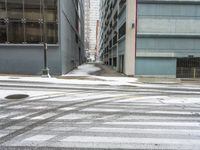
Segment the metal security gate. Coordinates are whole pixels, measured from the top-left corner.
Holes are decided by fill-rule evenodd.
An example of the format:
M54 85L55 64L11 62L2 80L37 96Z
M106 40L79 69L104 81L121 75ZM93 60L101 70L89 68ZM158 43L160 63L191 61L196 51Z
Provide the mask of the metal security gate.
M197 58L178 58L177 61L177 78L200 78L200 59L199 57Z

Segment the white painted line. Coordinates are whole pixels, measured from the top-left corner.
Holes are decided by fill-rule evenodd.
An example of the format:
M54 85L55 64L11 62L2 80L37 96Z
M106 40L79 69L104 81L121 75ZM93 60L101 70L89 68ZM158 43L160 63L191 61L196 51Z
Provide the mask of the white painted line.
M17 116L10 119L12 120L19 120L24 118L32 114L33 113L28 113L28 114Z
M0 116L0 119L2 119L10 116L19 114L19 112L9 112L11 113L6 113L2 114L1 112Z
M70 115L66 115L58 118L57 120L67 120L70 119L68 120L72 119L70 120L79 119L83 119L84 118L93 116L94 115L80 114L68 114Z
M46 119L55 115L57 114L55 113L48 113L43 115L41 115L33 118L30 120L39 120Z
M6 134L1 134L0 132L0 138L4 136L6 136Z
M183 115L181 114L185 115L183 114L188 115L194 114L192 112L188 112L176 111L150 111L149 113L163 114L180 114Z
M63 108L59 109L59 110L64 111L68 111L76 109L76 107L67 107Z
M1 114L0 116L0 120L1 119L5 118L11 115L9 114Z
M124 110L120 109L112 109L98 108L87 108L80 111L96 112L121 112Z
M155 119L158 120L167 120L165 119L174 120L172 121L177 120L175 121L180 120L193 120L200 121L200 118L192 117L187 117L181 116L183 117L168 116L162 117L164 116L147 116L133 115L129 116L131 115L123 117L122 117L117 120L119 120L123 122L123 120L130 120L128 121L133 120L137 120L142 119L140 120L150 121Z
M136 143L151 144L173 144L190 145L199 145L200 147L200 138L199 140L195 139L168 139L150 138L136 138L118 137L109 137L91 136L71 136L66 138L60 141L63 142L73 142L94 143L113 143L120 144L118 143L125 144L132 144Z
M10 107L6 107L9 109L21 109L28 108L28 106L18 105Z
M200 130L191 130L187 129L189 130L183 129L146 129L130 128L112 128L98 127L94 127L89 129L86 131L93 132L98 132L102 133L100 132L115 133L128 133L135 134L133 133L140 134L168 134L173 135L175 134L180 135L184 135L188 136L189 135L196 136L200 136Z
M36 141L40 142L41 140L41 142L46 141L56 136L54 135L35 135L37 136L33 136L22 141Z
M160 126L184 126L182 127L187 126L200 127L200 124L195 122L190 123L192 122L107 122L103 124L112 125L145 125Z
M56 127L50 130L57 131L70 131L76 129L75 127Z
M30 109L40 110L41 109L45 109L49 107L46 106L36 106L38 107L33 107Z
M155 99L156 100L161 99L166 99L170 97L166 96L141 96L143 97L131 98L130 98L122 100L116 101L117 102L135 102L135 100L146 100L148 102L154 101L152 102L156 103ZM158 100L157 103L160 103ZM137 101L140 102L142 101Z

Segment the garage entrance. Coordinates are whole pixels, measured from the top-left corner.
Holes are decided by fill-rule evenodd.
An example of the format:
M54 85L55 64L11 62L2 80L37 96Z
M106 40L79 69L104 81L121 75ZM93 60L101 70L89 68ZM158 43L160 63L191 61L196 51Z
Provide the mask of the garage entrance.
M200 60L199 56L198 58L194 58L192 57L190 58L178 58L177 61L177 78L200 78Z

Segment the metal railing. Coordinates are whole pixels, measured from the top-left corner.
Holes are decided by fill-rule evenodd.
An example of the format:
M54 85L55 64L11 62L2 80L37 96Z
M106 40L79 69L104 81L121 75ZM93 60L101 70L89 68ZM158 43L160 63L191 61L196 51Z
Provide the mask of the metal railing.
M177 78L200 78L200 67L178 67L177 70Z

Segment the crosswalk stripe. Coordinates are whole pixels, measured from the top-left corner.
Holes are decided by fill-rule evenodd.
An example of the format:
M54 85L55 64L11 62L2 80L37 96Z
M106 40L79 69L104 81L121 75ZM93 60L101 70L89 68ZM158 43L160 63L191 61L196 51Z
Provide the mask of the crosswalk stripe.
M145 125L160 126L184 126L182 127L187 126L200 127L200 124L195 122L183 122L185 123L181 122L107 122L103 124L110 125Z
M131 144L135 143L152 144L175 144L192 145L199 145L200 147L200 143L199 140L195 139L168 139L150 138L136 138L118 137L109 137L91 136L71 136L63 139L61 142L82 142L89 143L87 142L98 143L124 143Z
M89 129L86 131L92 132L96 132L113 133L127 133L134 134L136 133L141 134L139 133L144 134L152 134L150 133L155 134L168 134L175 135L173 134L182 135L189 135L189 134L193 136L200 136L200 130L191 130L187 129L189 130L183 129L139 129L132 127L134 128L117 128L101 127L93 127Z

